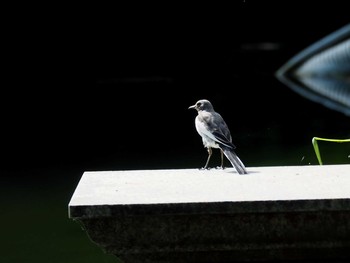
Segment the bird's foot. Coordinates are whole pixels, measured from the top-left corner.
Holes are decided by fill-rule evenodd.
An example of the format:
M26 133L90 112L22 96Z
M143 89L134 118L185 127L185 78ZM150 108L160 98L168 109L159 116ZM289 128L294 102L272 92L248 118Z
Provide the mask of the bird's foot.
M216 169L219 170L224 170L226 168L223 166L217 166Z
M199 170L210 170L212 168L208 167L201 167L203 168L199 168Z

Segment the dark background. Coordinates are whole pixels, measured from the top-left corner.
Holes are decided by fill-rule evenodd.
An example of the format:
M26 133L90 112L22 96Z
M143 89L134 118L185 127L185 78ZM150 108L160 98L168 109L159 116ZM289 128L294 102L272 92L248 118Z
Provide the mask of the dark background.
M349 19L345 5L340 1L312 4L306 1L237 1L231 4L165 5L155 5L109 6L51 9L39 14L27 15L12 32L15 37L9 60L13 67L8 67L12 74L3 94L2 123L3 130L2 143L4 167L12 169L19 166L33 168L71 164L88 169L97 168L107 162L110 169L148 168L167 167L171 168L199 166L188 161L188 155L200 155L202 146L193 126L195 113L186 109L200 98L209 99L226 120L241 154L247 155L265 148L269 136L274 137L267 145L283 147L305 140L309 141L311 136L327 136L334 132L346 135L348 118L301 97L279 82L274 76L275 71L294 55L319 39L347 24ZM243 158L248 165L264 165L263 161L249 156ZM276 130L276 135L267 134Z
M194 126L195 112L187 108L201 98L209 99L225 119L230 128L238 154L246 166L289 165L318 164L311 144L312 136L331 138L349 138L349 117L300 96L278 81L274 75L277 69L301 50L350 22L347 1L251 1L247 0L230 3L154 4L57 6L22 6L9 8L4 33L4 63L1 111L1 180L4 209L3 225L6 229L2 246L8 254L5 258L11 263L25 258L30 262L110 262L105 255L89 241L76 223L68 219L67 206L81 175L87 170L170 169L195 168L203 166L207 155ZM320 146L326 164L349 163L349 145L333 145L325 143ZM218 159L217 155L213 160L213 167Z

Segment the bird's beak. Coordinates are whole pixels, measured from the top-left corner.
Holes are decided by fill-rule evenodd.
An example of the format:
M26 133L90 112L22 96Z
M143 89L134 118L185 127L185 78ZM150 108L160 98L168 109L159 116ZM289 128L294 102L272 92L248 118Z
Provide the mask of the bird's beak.
M195 109L196 105L193 105L188 108L189 109Z

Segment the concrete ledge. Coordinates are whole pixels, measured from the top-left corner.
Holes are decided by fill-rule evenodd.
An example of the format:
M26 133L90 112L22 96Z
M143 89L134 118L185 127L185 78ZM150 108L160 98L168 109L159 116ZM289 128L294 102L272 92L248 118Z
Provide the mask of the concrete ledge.
M69 218L81 221L90 237L108 253L114 254L125 262L222 262L274 260L350 260L350 165L329 165L324 166L260 167L248 168L249 175L239 175L233 169L201 171L193 169L179 170L157 170L85 172L76 189L69 204Z

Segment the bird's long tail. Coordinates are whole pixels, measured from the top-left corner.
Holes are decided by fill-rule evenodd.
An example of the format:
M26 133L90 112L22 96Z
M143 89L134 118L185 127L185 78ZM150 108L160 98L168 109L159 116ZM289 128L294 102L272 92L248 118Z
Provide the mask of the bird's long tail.
M229 149L222 149L225 155L231 163L234 168L236 169L239 174L246 174L248 173L244 165L237 155L233 150Z

